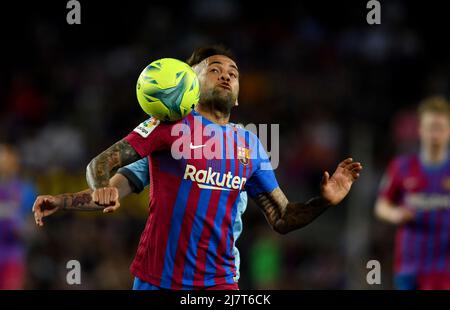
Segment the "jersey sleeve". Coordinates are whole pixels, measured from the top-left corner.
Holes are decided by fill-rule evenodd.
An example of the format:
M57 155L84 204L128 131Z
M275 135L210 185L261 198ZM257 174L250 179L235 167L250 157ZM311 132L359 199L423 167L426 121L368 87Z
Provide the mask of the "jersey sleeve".
M255 146L250 153L252 162L254 166L254 171L251 175L249 179L246 183L245 188L249 196L253 198L262 193L269 193L279 186L277 181L269 158L263 146L259 140L256 136L254 136L255 142L256 140Z
M382 178L379 188L378 197L383 198L393 203L397 203L400 197L401 191L401 159L396 159L391 161L389 165Z
M150 176L149 173L148 156L137 161L119 169L118 172L127 178L134 193L140 193L145 187L149 185L149 180Z
M139 155L143 158L155 151L170 148L171 130L171 125L168 123L161 123L160 121L153 118L149 118L149 119L140 124L130 133L124 138L135 150Z

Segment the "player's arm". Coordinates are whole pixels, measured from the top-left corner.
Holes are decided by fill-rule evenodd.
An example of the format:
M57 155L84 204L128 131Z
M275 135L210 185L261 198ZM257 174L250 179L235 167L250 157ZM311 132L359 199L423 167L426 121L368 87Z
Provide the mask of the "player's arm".
M254 199L259 207L261 208L268 222L275 231L282 234L304 227L311 222L327 209L331 204L321 197L315 197L304 203L298 203L289 202L287 198L281 189L278 187L270 193L261 193Z
M102 206L108 206L110 202L110 198L114 197L113 204L119 204L118 196L119 197L117 188L109 184L110 177L114 175L119 168L139 160L141 157L131 145L124 139L122 139L94 158L87 166L86 173L87 182L92 191L91 195L94 202Z
M386 222L397 225L403 224L408 222L414 219L414 214L411 210L398 206L387 199L381 196L376 202L375 207L375 213L376 217Z
M100 203L100 197L106 195L103 191L116 190L108 188L108 181L110 177L116 173L118 169L146 157L154 151L166 148L170 148L170 143L168 143L171 137L171 125L160 124L160 121L154 118L150 118L139 125L123 139L117 142L92 160L87 167L86 177L89 186L93 191L93 198L96 203Z
M37 197L34 203L32 210L34 214L36 224L39 226L44 226L43 218L52 214L59 210L77 211L98 211L103 210L105 213L114 211L120 206L118 200L129 195L133 190L127 178L119 173L110 178L110 188L116 188L118 192L112 191L108 191L108 197L102 197L102 205L97 204L92 197L93 189L88 189L75 193L69 193L52 196L53 195L42 195ZM115 204L105 207L111 202L116 202ZM119 197L113 197L116 193Z
M402 207L398 205L399 197L402 191L402 182L403 178L400 167L401 163L400 159L396 159L390 163L383 177L381 182L377 200L375 204L374 212L376 217L385 222L397 225L406 223L414 218L414 213L410 210Z
M350 157L340 163L332 177L325 171L321 184L321 195L311 199L304 203L290 202L279 187L275 188L272 192L258 194L254 199L265 215L267 220L274 230L284 235L289 232L303 227L310 223L327 209L331 206L336 205L343 200L348 193L354 181L359 177L359 173L362 169L362 165L358 162L354 162Z
M94 158L87 166L86 176L89 187L94 190L109 186L110 177L116 173L119 168L139 160L141 157L131 145L124 139L122 139Z

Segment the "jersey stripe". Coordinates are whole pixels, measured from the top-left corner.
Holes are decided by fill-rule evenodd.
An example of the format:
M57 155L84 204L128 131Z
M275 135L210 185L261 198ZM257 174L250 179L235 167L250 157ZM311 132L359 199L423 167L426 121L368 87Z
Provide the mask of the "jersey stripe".
M194 183L189 194L187 204L182 220L181 225L180 235L178 239L178 246L175 257L175 263L173 273L172 289L178 289L182 288L181 283L183 283L183 276L185 264L192 265L196 264L193 255L187 256L187 250L190 243L191 234L196 234L192 229L194 219L191 215L197 213L197 207L199 203L201 191L197 184ZM192 118L194 123L193 127L191 122L191 137L194 135L192 131L197 130L203 130L203 126L196 118ZM196 165L197 169L206 169L206 160L197 160ZM205 141L196 141L195 143L201 144ZM202 150L201 147L195 150ZM204 192L209 192L209 190L205 190ZM188 121L191 121L190 117Z
M194 275L199 255L202 250L205 251L204 247L199 246L199 243L204 226L206 216L208 208L212 207L210 204L213 190L204 190L201 191L197 206L197 211L193 223L192 231L189 240L189 246L187 250L187 255L189 258L189 263L185 264L183 276L183 281L186 285L195 286L199 286L199 284L194 282Z
M230 229L231 231L231 240L229 250L232 255L230 255L230 263L233 267L233 273L236 278L237 272L236 258L234 254L235 244L236 240L234 235L235 233L234 228L237 216L239 201L237 198L235 205L233 207L233 211L231 225ZM236 129L236 145L241 147L248 148L248 145L245 144L245 138L241 136L242 132L242 129ZM239 168L235 171L244 178L248 180L247 174L247 170L245 166L237 160L236 162L238 167ZM236 146L235 154L236 158L238 158L237 155L238 150Z
M436 230L437 226L436 224L437 220L438 212L437 210L434 210L430 212L429 221L429 225L427 233L427 242L426 247L423 254L426 255L425 261L423 267L424 265L425 272L430 272L432 269L432 263L434 259L433 255L434 253L433 248L435 247L434 242L434 237Z
M418 226L416 230L417 238L417 242L415 250L415 258L416 270L420 272L423 266L423 262L425 261L425 256L428 238L427 230L430 216L429 212L421 211L420 214L420 220L417 225Z
M162 276L160 286L164 288L171 288L173 271L174 265L175 264L174 260L176 253L178 245L178 240L180 235L182 220L183 220L185 208L193 185L192 182L185 179L183 179L180 186L170 222L170 228L169 237L167 243Z
M198 248L197 252L196 267L197 272L194 275L194 286L205 286L205 280L204 275L206 271L206 259L208 252L211 235L213 231L214 227L214 220L216 216L219 204L220 196L223 191L216 190L211 192L210 205L207 210L203 228L197 248Z
M421 264L420 262L423 250L422 249L425 245L426 240L423 232L425 228L424 223L427 220L428 216L424 211L417 211L416 214L416 220L413 224L414 228L413 237L411 241L412 243L411 249L412 259L412 264L416 272L420 268ZM405 161L405 169L410 170L413 175L422 179L423 179L423 175L420 170L420 166L419 162L415 156Z
M240 191L235 191L229 197L234 196L229 199L229 210L227 214L228 222L224 224L228 225L225 232L226 239L223 259L225 260L224 263L228 268L226 269L230 270L232 277L227 278L228 283L234 283L234 278L236 275L236 269L234 253L233 251L234 241L233 227L236 216L237 207L239 199L237 199ZM232 140L233 149L231 149L233 153L232 155L234 168L230 168L235 176L239 174L240 166L242 166L238 159L238 132L236 128L230 132L230 136Z
M170 220L175 202L176 196L165 193L165 197L159 197L164 200L164 205L160 205L156 206L152 195L157 188L152 188L149 194L149 216L144 230L141 236L136 256L131 268L131 272L143 280L159 285L158 281L161 277L163 269L165 254L169 232L170 224ZM163 177L172 183L175 189L179 190L181 186L180 179L174 175L157 172L159 176ZM158 171L158 164L154 159L151 166L152 171ZM156 218L162 225L155 225ZM154 184L153 179L149 183ZM152 178L152 174L149 176ZM149 269L151 265L152 269Z
M215 216L213 228L213 232L211 236L209 241L208 252L206 258L206 267L205 265L206 273L211 276L204 278L205 286L212 286L216 284L215 280L215 276L217 268L216 264L217 248L221 238L221 232L220 228L222 220L225 215L227 199L230 191L222 191L219 200L219 205L223 207L218 209ZM226 146L222 149L221 172L223 176L229 170L229 163L226 158ZM226 133L224 131L223 136L223 141L222 145L226 145L227 141L226 137Z
M435 240L435 236L439 230L439 226L437 222L439 220L440 210L433 210L429 211L429 215L430 213L428 227L426 234L427 234L427 247L425 248L423 254L427 256L422 264L424 272L428 273L432 272L433 268L433 263L436 259L434 248L436 248ZM429 174L428 178L432 184L429 184L430 192L439 192L440 188L439 180L441 180L442 174L438 171L437 175L434 171L431 176Z
M447 216L444 217L442 226L443 228L441 231L440 237L441 241L441 250L440 252L441 254L438 261L437 268L440 272L446 269L448 270L448 261L450 260L449 253L450 252L448 248L449 238L449 223L450 217L447 213Z
M444 210L437 210L436 212L437 216L436 223L436 228L435 232L432 237L434 246L433 249L433 255L434 259L432 260L430 270L428 271L436 271L439 269L438 268L437 264L441 255L441 247L440 232L441 232L443 228L443 224L444 216L446 215L446 211Z
M236 272L237 274L236 268L234 252L234 247L235 243L234 236L234 227L236 219L236 215L238 210L239 199L236 199L233 205L232 210L231 221L229 229L228 227L229 235L229 242L227 245L227 249L229 253L227 256L229 260L228 264L233 267L232 268L233 277L236 277ZM235 141L234 158L236 158L236 162L235 175L242 175L243 169L243 164L239 162L238 157L238 151L237 147L239 146L239 132L237 129L235 132ZM245 147L245 145L242 146Z
M199 287L203 286L203 280L195 282L196 269L197 271L197 276L203 273L205 269L197 269L198 259L205 256L207 248L201 242L202 235L206 225L206 220L208 213L208 211L214 207L212 197L214 192L218 192L220 191L206 190L205 189L201 191L197 206L197 208L193 223L192 231L189 240L189 246L187 250L187 255L190 259L188 264L185 264L183 275L183 283L190 286ZM214 171L218 168L213 166L214 161L210 160L205 160L206 166L203 168L211 167Z
M448 241L449 233L448 229L450 229L447 227L447 241L445 249L445 251L443 254L443 258L446 263L444 268L445 268L447 274L450 274L450 251ZM448 226L448 219L450 216L447 215L447 224Z
M238 191L234 191L229 193L225 205L226 209L220 225L220 229L221 235L218 250L217 248L216 263L217 268L216 271L216 278L222 278L226 275L231 273L230 266L226 261L227 253L227 240L229 236L230 229L232 208L239 192ZM233 175L236 175L235 167L238 160L233 159L235 146L234 130L226 130L226 141L227 171L233 172ZM226 283L233 283L232 279L228 278Z
M196 208L198 205L200 194L201 191L194 184L191 188L190 194L188 198L187 206L185 212L181 225L180 235L178 239L178 245L175 256L175 261L172 278L173 276L172 287L174 289L181 289L183 281L183 275L185 264L190 264L193 258L186 256L187 249L189 244L189 240L192 232L193 217L189 217L190 212L196 212L196 210L189 210Z
M224 191L217 190L213 190L210 199L210 203L206 211L206 214L204 220L203 227L197 247L196 271L194 275L194 286L205 286L206 262L210 245L211 240L210 240L214 230L214 224L217 214L221 195ZM219 161L215 169L217 171L224 172L223 165L223 161ZM223 136L218 136L219 141L220 141L219 145L223 146Z

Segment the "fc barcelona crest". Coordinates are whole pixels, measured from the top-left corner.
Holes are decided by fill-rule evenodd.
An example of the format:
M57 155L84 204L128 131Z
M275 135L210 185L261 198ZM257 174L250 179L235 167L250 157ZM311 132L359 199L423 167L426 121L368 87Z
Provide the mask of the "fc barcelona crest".
M247 165L249 163L250 155L250 149L242 147L238 147L237 150L237 154L239 162L243 164L243 165Z

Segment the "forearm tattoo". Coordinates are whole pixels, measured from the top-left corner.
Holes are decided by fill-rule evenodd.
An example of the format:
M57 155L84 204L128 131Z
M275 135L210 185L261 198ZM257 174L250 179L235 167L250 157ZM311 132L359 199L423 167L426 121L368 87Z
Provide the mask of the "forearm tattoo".
M92 190L88 190L81 192L77 193L73 193L61 194L60 197L62 201L62 210L73 210L90 211L94 211L103 210L106 206L100 206L93 202L92 197Z
M280 233L284 234L303 227L310 223L321 214L331 205L319 196L311 199L305 203L290 203L280 188L277 188L270 193L265 193L258 195L255 199L258 205L262 210L267 220L274 230Z
M86 175L88 184L91 189L95 189L109 186L109 180L112 175L114 175L119 168L136 161L140 159L139 155L127 141L121 140L110 147L92 160L88 165Z

